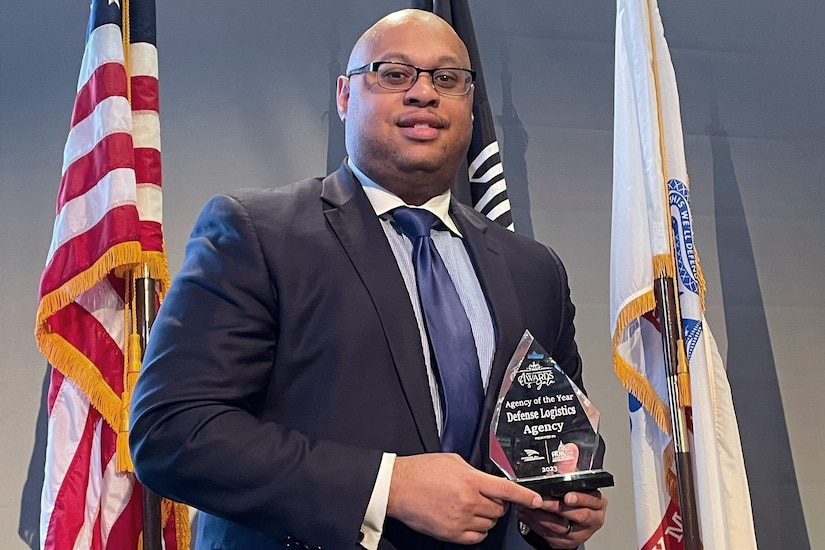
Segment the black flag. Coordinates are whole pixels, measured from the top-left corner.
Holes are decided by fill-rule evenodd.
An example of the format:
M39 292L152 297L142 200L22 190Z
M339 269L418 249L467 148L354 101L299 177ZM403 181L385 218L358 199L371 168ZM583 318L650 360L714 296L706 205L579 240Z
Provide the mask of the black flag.
M473 208L499 224L513 230L513 221L493 119L487 96L480 59L469 7L468 0L413 0L411 7L433 12L449 22L468 48L471 64L477 75L475 84L473 110L474 120L473 134L467 157L468 179L458 183L459 188L457 194L459 198L469 196ZM469 186L469 194L465 191Z

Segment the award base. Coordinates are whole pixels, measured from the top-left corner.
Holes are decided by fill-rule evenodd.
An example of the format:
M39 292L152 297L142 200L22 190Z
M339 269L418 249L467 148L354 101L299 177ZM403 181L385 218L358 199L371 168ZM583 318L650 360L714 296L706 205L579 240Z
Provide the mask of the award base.
M614 483L613 476L608 471L600 470L594 470L580 471L568 474L557 475L549 477L539 477L516 480L519 484L537 492L543 496L557 497L561 498L566 492L583 492L595 490L604 487L612 487Z

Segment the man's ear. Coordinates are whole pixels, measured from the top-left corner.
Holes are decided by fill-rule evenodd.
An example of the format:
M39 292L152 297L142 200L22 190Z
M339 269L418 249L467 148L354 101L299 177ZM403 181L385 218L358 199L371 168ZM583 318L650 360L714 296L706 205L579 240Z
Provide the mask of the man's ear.
M348 107L348 103L350 91L350 79L342 75L337 78L336 95L336 99L338 115L341 120L345 122Z

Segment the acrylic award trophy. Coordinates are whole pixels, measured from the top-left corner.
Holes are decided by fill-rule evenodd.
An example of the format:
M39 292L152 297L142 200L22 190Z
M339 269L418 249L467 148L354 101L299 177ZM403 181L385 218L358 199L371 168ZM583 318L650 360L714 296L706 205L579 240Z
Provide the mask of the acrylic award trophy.
M613 476L594 463L600 443L598 410L536 341L529 331L525 332L507 368L491 423L490 444L490 458L507 477L543 495L558 497L569 491L587 491L614 485Z

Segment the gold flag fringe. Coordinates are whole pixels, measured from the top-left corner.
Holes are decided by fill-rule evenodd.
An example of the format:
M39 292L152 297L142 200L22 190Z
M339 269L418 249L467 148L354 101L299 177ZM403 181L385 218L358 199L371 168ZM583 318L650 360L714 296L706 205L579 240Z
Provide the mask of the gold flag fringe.
M56 333L44 333L38 335L38 346L50 364L75 384L89 399L91 406L100 412L105 421L115 430L121 423L121 400L111 388L95 365L84 355L60 335Z
M663 453L663 462L662 466L666 489L672 501L676 503L680 503L679 494L679 489L678 478L673 468L675 464L675 451L672 439Z
M675 262L670 254L659 254L652 257L654 278L662 278L666 277L671 278L675 278Z
M653 418L664 433L671 434L670 410L651 385L647 378L626 361L617 350L622 337L630 323L656 307L655 297L651 289L628 303L619 313L614 331L612 347L613 353L614 371L625 389L636 397Z
M125 265L121 265L113 268L114 274L118 277L128 280L145 276L142 268L146 267L146 274L157 282L157 291L161 300L170 286L170 278L168 268L168 261L165 252L161 251L142 251L139 260Z
M126 70L127 99L131 105L132 100L131 87L131 38L130 5L130 0L122 0L121 12L122 20L121 30L124 59L124 66Z
M143 265L145 265L148 271L148 276L156 281L156 288L160 301L164 298L170 286L170 277L168 267L168 260L165 252L159 251L143 251ZM163 247L165 251L165 242Z
M35 335L39 342L41 334L51 332L46 320L56 312L74 301L76 297L90 289L111 272L130 268L140 263L142 254L140 243L136 241L115 244L108 250L89 268L73 277L58 288L48 293L40 299L36 316L36 322Z
M140 261L141 249L139 242L126 242L115 245L104 253L94 264L40 299L36 316L35 336L38 347L52 366L77 385L81 392L88 396L91 405L98 410L112 429L117 430L121 423L122 403L120 399L106 382L96 366L85 356L60 335L53 332L48 322L50 317L73 301L81 294L89 290L112 271L126 264L134 265Z
M701 309L704 314L706 307L705 297L706 291L706 284L701 265L698 252L694 246L694 252L696 264L699 294Z
M165 498L161 500L161 524L166 525L172 513L174 512L176 538L179 549L188 549L190 544L191 536L191 530L189 520L189 510L187 505L169 500Z
M648 380L627 362L614 348L613 356L614 364L614 369L624 388L634 396L650 414L662 431L668 435L671 435L670 408L659 396L650 384Z

